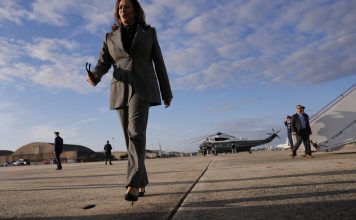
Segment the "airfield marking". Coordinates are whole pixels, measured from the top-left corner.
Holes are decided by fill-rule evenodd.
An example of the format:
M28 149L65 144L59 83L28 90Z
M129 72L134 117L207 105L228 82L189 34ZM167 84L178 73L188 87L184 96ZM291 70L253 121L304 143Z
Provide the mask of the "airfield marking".
M214 158L212 158L209 162L206 168L205 169L197 179L188 190L181 198L178 203L169 215L168 214L167 220L171 220L177 212L186 198L191 192L196 185L204 174L205 174Z

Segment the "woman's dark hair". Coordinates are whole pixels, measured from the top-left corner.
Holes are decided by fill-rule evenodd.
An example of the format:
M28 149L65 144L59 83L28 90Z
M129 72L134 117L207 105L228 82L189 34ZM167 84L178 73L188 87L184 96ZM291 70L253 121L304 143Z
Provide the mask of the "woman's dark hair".
M142 25L146 26L145 15L145 14L140 4L137 0L130 0L133 5L134 9L136 13L136 23ZM115 10L114 17L117 23L117 24L122 25L122 22L120 18L119 12L119 8L120 2L122 0L117 0L115 6Z

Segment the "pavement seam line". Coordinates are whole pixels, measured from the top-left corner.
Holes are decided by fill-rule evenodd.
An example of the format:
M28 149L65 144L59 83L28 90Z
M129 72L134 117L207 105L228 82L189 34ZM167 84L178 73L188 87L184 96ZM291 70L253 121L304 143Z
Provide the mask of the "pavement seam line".
M213 157L209 162L206 168L205 169L197 179L188 190L180 199L178 203L168 216L167 219L167 220L171 220L177 212L185 200L186 198L191 192L195 186L199 181L204 174L205 174L208 169L210 165L213 160Z

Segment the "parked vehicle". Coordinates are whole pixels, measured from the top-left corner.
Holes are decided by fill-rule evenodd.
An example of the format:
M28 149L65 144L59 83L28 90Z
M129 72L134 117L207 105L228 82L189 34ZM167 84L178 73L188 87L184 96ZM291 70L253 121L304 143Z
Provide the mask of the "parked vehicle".
M56 160L54 159L46 159L42 162L45 164L56 164Z
M9 166L8 162L3 162L5 163L1 163L0 166L1 167L5 167Z
M25 166L26 164L24 159L19 159L18 162L19 162L19 166Z
M51 160L47 159L42 162L45 164L51 164Z

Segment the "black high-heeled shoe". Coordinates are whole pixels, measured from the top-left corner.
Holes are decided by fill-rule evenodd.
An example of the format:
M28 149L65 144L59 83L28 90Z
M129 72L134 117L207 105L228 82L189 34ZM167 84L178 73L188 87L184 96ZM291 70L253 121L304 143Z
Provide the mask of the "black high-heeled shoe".
M134 195L130 193L125 193L124 198L127 202L128 201L132 202L132 206L134 202L138 201L138 196Z
M145 193L145 188L143 187L142 189L141 187L139 188L138 197L143 197ZM141 191L139 190L143 189L143 191Z

